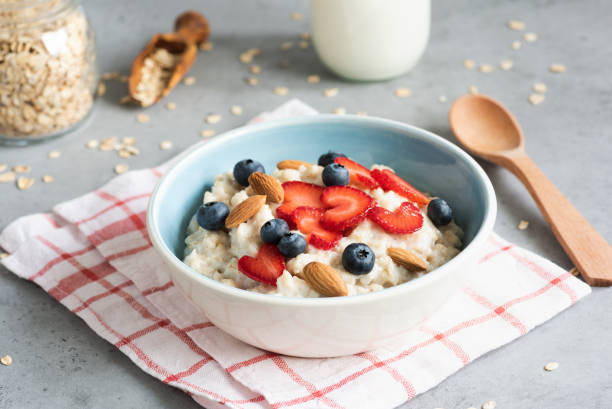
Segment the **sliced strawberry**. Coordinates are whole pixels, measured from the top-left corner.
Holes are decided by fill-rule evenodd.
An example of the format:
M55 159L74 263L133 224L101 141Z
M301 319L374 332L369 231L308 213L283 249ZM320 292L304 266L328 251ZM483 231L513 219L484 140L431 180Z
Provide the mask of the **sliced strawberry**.
M283 272L285 267L284 262L284 258L276 246L272 244L264 244L259 250L256 258L245 256L241 257L238 262L238 269L248 277L256 281L276 286L276 280Z
M297 227L302 233L306 234L308 243L317 248L327 250L334 248L342 236L339 233L326 230L320 223L321 218L324 214L326 210L310 207L297 207L292 214L293 221Z
M285 220L290 226L293 230L297 227L293 224L292 213L297 207L306 206L316 208L323 208L326 206L320 201L320 197L323 190L323 187L312 184L299 181L290 181L282 184L284 192L284 199L283 204L276 209L277 217Z
M375 169L371 171L372 177L376 180L385 191L391 190L400 195L421 205L429 204L430 199L392 171L388 169Z
M373 206L374 202L372 197L360 190L349 186L332 186L325 188L321 196L321 201L328 208L321 219L321 224L325 229L338 232L342 232L350 229L362 221L366 216L367 211Z
M379 187L378 182L371 175L369 170L363 166L345 157L336 157L335 162L340 164L347 168L349 172L350 178L350 183L360 188L369 189L374 189Z
M420 229L423 224L423 216L418 207L411 202L404 202L393 212L381 207L373 207L368 213L368 218L376 223L385 230L391 233L405 234L414 232Z

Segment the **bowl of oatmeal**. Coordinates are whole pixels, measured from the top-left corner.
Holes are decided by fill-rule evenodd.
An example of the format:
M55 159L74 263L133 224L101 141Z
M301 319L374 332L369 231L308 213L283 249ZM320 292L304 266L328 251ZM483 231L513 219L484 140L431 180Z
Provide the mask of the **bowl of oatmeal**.
M478 164L455 145L422 129L380 118L321 116L292 119L239 128L185 153L165 175L152 195L147 215L147 226L152 243L166 263L172 280L218 328L249 344L270 351L301 357L327 357L345 355L370 350L399 340L403 334L435 312L466 281L493 226L496 210L495 194L490 182Z

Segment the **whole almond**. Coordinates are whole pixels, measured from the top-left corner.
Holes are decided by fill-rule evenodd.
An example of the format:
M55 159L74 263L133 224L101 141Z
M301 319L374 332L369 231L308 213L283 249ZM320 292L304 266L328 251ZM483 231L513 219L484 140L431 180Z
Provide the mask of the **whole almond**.
M303 166L308 167L313 166L309 163L304 161L296 160L284 160L282 161L277 163L277 168L281 170L286 169L293 169L298 170L300 166Z
M307 264L303 270L301 276L310 286L315 291L324 296L334 297L335 296L348 296L348 290L346 284L338 272L329 265L315 261Z
M395 263L406 268L408 270L413 272L416 271L427 270L429 264L419 256L412 252L401 248L392 247L387 249L387 253Z
M256 195L250 197L233 208L225 221L225 227L229 229L237 226L254 216L265 203L266 199L266 195Z
M279 203L283 201L284 195L284 191L279 181L273 177L261 172L253 172L248 179L250 185L255 193L267 196L267 201L270 202Z

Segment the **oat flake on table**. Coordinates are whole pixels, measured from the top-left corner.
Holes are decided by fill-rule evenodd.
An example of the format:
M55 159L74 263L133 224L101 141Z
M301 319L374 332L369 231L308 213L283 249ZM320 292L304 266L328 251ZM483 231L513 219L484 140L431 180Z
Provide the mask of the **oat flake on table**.
M249 72L256 75L261 73L261 68L259 65L255 64L254 64L249 67Z
M502 60L499 64L500 69L507 71L511 69L512 69L514 64L512 60Z
M521 220L517 227L520 230L524 230L528 228L529 224L529 222L525 220Z
M253 86L257 85L259 82L258 78L254 77L249 77L245 80L248 85Z
M99 143L97 140L93 139L93 140L88 141L85 146L89 149L94 149L98 147Z
M521 48L522 47L522 43L521 42L517 40L518 41L514 41L511 43L511 47L513 50L517 50Z
M558 369L559 365L557 362L550 362L544 366L544 369L549 372Z
M13 172L6 172L0 174L0 183L6 183L15 181L16 177L16 174Z
M0 363L1 363L6 366L10 366L13 362L12 357L9 355L5 355L0 358Z
M289 93L289 89L287 87L283 86L278 86L273 89L274 94L283 96L288 94Z
M333 112L334 114L339 115L345 115L347 112L346 108L342 107L338 107L333 110Z
M537 39L537 34L533 32L528 32L523 35L523 39L527 42L535 42Z
M328 97L333 97L337 95L339 91L339 89L337 88L328 88L330 89L325 89L323 92L323 96Z
M310 40L311 36L312 35L308 32L302 32L300 36L301 39L304 40Z
M467 69L471 69L475 68L476 64L474 60L470 59L465 59L463 63L464 67Z
M137 119L138 122L144 124L150 122L150 118L149 115L142 113L140 114L138 114L136 119Z
M167 140L166 141L162 141L160 144L160 149L163 150L167 150L171 149L173 145L171 141Z
M27 165L16 165L11 169L16 173L29 173L31 170L31 166Z
M299 44L299 48L303 49L307 49L309 46L309 42L307 41L300 41Z
M54 177L50 175L45 175L42 177L42 181L45 183L50 183L54 181Z
M318 83L320 82L320 78L319 75L314 74L312 75L307 76L307 82L310 83Z
M545 101L545 96L542 94L532 94L528 97L528 101L533 105L538 105Z
M468 92L473 95L475 95L479 93L479 89L474 85L470 85L468 88Z
M196 82L196 78L193 76L187 76L183 81L184 85L190 86L195 84Z
M495 69L495 67L491 64L481 64L479 67L479 71L483 73L490 73L494 71Z
M169 102L165 104L166 109L172 111L176 110L177 106L175 102Z
M16 184L19 190L26 190L30 188L35 182L36 181L32 178L24 177L23 176L18 178Z
M6 170L8 166L5 164L0 164L0 172L2 172Z
M537 93L543 94L546 93L547 89L547 87L544 83L538 82L540 83L534 83L532 87L533 91Z
M401 87L399 88L398 88L394 91L394 95L401 98L407 97L411 95L412 95L412 91L409 88Z
M549 68L550 72L555 73L562 73L566 72L566 68L565 65L557 63L555 64L551 64Z
M525 29L526 27L525 23L521 21L517 20L512 20L508 21L508 27L513 30L520 31Z
M281 43L280 48L281 51L287 51L293 48L294 44L293 42L289 41Z
M199 49L203 51L212 51L213 49L213 44L211 41L207 41L201 44L200 43Z
M231 105L230 111L233 115L238 116L242 115L243 111L243 108L239 105L233 105L232 107Z
M200 133L201 136L205 138L211 137L215 135L216 131L213 129L203 129Z
M205 119L205 122L209 124L215 124L221 121L222 117L220 114L208 114Z
M298 12L292 12L290 16L292 20L296 21L303 20L303 14Z
M48 158L53 159L59 158L61 156L61 152L57 150L53 150L48 153Z
M126 172L129 168L127 164L117 164L114 168L114 172L117 174L122 174Z
M490 400L482 404L482 409L495 409L496 407L496 402L492 400Z

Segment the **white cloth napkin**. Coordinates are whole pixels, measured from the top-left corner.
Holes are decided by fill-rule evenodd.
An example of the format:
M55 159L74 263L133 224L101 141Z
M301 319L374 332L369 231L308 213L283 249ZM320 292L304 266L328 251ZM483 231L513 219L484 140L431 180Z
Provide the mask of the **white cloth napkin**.
M304 359L281 356L251 347L217 329L171 282L162 261L151 246L145 228L145 212L149 195L168 164L161 167L130 172L117 177L98 190L56 206L52 212L22 217L11 224L0 234L0 245L12 254L1 262L15 274L36 283L82 319L95 331L126 354L144 371L166 383L182 389L207 408L392 408L431 388L476 358L521 336L590 293L590 287L549 261L492 235L469 285L452 298L425 324L405 335L401 342L389 347L348 357L328 359ZM298 101L291 101L276 110L255 119L259 121L294 115L315 114L314 110Z

